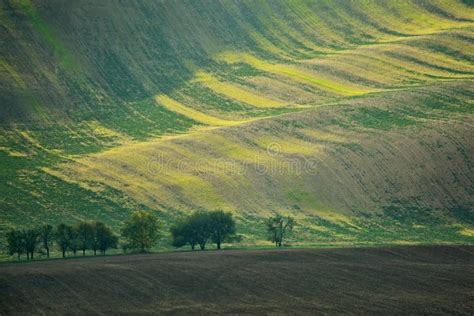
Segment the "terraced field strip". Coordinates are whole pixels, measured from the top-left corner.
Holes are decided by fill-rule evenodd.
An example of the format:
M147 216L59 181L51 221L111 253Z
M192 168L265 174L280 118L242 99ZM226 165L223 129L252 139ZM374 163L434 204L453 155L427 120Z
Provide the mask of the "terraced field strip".
M155 97L156 102L165 107L169 110L180 114L192 119L196 121L207 125L216 126L227 126L240 124L244 121L233 121L225 120L202 113L184 105L165 95L160 95Z
M216 78L210 74L202 71L196 72L196 82L200 83L217 93L228 97L235 100L240 101L255 107L260 107L264 108L271 107L282 107L288 105L288 104L279 100L271 99L259 94L240 87L235 84L226 82L220 81Z
M227 52L220 55L217 58L229 63L244 62L249 64L258 69L263 71L287 77L295 81L315 86L316 87L341 96L349 96L360 95L370 91L371 90L365 90L357 89L354 87L347 86L320 77L316 74L301 70L294 66L283 64L274 64L266 62L256 57L247 54L243 54Z

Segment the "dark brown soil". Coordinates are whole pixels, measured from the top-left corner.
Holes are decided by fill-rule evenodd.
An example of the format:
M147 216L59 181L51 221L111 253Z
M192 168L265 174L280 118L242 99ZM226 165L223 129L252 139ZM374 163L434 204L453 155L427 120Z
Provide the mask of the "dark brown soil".
M19 264L0 264L0 314L89 314L152 313L209 314L213 313L302 314L326 313L333 314L376 314L474 314L474 247L437 246L432 247L359 248L345 249L250 251L220 251L168 253L161 254L106 257L71 260L58 260Z

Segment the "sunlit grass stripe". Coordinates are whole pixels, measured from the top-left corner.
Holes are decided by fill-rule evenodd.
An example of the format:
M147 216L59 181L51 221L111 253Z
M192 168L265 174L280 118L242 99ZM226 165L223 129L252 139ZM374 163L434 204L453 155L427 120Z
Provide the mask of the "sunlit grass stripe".
M365 1L360 3L367 11L385 26L391 29L407 34L417 35L432 33L444 29L455 27L460 27L467 24L455 20L451 20L431 14L428 11L420 9L415 3L415 1L391 1L387 2L371 1Z
M474 7L470 6L466 2L460 1L434 0L430 0L428 8L425 3L418 1L413 1L412 4L416 5L419 9L419 10L431 12L437 17L442 16L456 21L469 20L474 21ZM433 12L432 8L434 8L437 12ZM444 12L443 14L439 14L439 12Z
M173 99L165 95L159 95L155 97L155 101L159 104L165 107L169 110L178 113L194 120L203 124L214 126L224 126L235 125L241 123L241 121L235 121L225 120L208 115L185 106Z
M417 80L432 80L433 76L440 77L460 78L471 77L473 68L469 63L463 62L446 55L431 51L421 50L417 48L399 44L386 44L384 45L377 45L365 46L354 50L350 50L322 58L317 58L304 62L310 66L313 65L322 69L326 68L347 72L347 76L342 75L341 78L350 80L351 73L371 81L375 80L383 84L388 84L396 82L404 78L410 77Z
M295 81L311 85L324 90L343 96L349 96L360 95L368 92L351 87L326 79L318 77L313 73L310 73L290 65L280 64L272 64L259 59L253 56L245 54L241 54L223 53L218 58L230 63L241 61L245 62L260 70L278 75L285 76Z
M202 72L198 72L196 75L198 82L204 85L215 92L223 95L235 100L257 107L281 107L287 105L287 103L277 100L271 99L248 90L238 87L237 85L226 82L222 82L208 73Z

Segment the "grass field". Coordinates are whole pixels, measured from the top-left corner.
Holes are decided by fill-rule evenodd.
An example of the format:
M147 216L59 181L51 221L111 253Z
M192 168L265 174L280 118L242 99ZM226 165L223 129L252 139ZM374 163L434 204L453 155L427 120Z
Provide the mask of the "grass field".
M473 289L474 285L474 247L439 246L431 247L350 248L346 249L223 251L188 252L147 255L139 255L48 261L20 264L0 263L0 314L119 314L123 313L144 314L225 314L312 314L316 313L335 314L447 314L470 315L474 307Z
M144 3L61 3L39 0L14 0L0 3L0 35L5 46L0 52L0 244L4 245L3 232L13 227L76 222L85 219L104 221L117 232L131 211L141 209L157 214L165 234L157 248L169 248L168 227L193 210L223 209L234 213L244 245L267 245L263 219L276 212L294 215L299 225L289 240L294 245L314 244L439 243L473 244L474 240L473 153L474 8L469 1L420 0L400 1L290 0L266 1L152 1Z

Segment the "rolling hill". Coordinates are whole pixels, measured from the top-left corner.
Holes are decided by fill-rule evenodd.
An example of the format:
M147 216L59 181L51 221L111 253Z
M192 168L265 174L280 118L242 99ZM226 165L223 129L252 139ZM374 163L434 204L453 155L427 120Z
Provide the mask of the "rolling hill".
M265 251L229 251L187 252L44 261L21 264L7 263L0 264L0 288L4 295L0 295L0 313L5 314L121 314L265 314L269 313L284 314L346 314L349 310L353 314L428 314L444 315L449 314L470 315L474 306L471 289L474 282L474 248L467 246L403 247L341 249L292 249Z
M276 211L295 216L299 224L292 243L474 243L473 123L474 69L474 7L470 1L354 1L332 0L304 1L131 1L83 2L6 0L0 4L0 84L0 177L0 232L13 226L90 219L103 220L118 230L125 217L134 209L152 210L161 218L164 230L182 216L196 210L223 209L234 213L245 244L263 244L265 239L263 219Z

